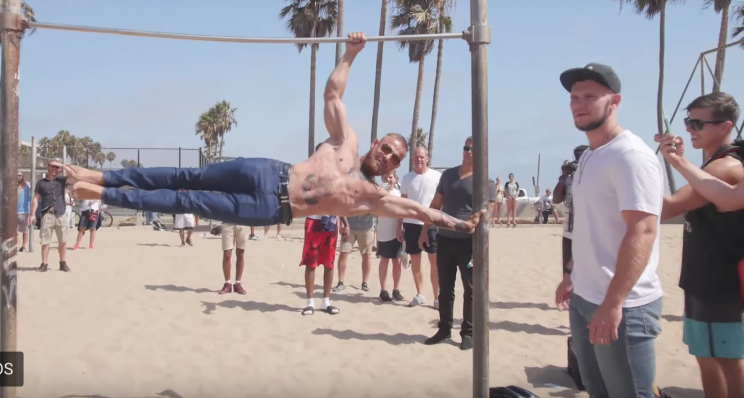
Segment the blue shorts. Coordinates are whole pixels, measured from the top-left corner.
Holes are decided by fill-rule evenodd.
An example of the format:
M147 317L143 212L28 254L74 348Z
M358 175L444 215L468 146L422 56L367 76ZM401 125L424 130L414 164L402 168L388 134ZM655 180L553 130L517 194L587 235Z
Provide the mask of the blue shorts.
M683 341L688 347L689 353L695 357L708 358L744 359L744 324L742 320L742 304L741 299L737 298L723 302L711 302L700 299L685 293L685 314L683 318Z

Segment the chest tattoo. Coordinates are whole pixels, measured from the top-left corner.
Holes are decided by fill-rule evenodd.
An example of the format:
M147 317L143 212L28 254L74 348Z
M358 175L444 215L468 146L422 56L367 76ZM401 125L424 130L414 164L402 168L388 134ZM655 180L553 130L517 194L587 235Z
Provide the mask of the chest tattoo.
M313 174L309 174L302 183L302 197L307 205L317 205L321 199L333 196L333 187L332 180L326 176L317 176Z

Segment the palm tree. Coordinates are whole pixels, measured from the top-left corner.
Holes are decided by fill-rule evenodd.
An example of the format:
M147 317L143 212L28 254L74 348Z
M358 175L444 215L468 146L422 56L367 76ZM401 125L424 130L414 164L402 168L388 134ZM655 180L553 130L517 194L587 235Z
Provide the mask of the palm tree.
M636 13L642 14L648 19L653 19L657 14L659 18L659 75L657 93L657 130L659 135L663 134L664 130L663 101L664 75L665 64L664 60L665 54L665 27L666 7L667 3L681 2L685 0L618 0L622 9L622 3L628 3L633 5ZM665 168L669 177L670 190L673 194L676 190L672 176L671 167L665 160Z
M411 136L409 140L411 144L413 149L420 146L426 147L428 133L424 133L422 128L417 128L416 133L416 134Z
M706 8L712 5L715 12L721 14L721 22L719 31L718 50L716 53L716 59L714 71L714 81L713 92L716 93L720 92L724 69L726 51L725 46L727 41L728 31L729 15L731 0L704 0L704 7Z
M206 111L200 115L199 119L195 125L195 134L200 136L200 138L205 142L205 152L208 159L210 160L216 156L216 148L217 144L216 133L216 121L213 113Z
M279 18L283 19L288 17L286 27L295 37L328 37L334 32L338 16L338 4L336 0L287 0L291 3L280 10ZM313 155L315 148L315 91L316 69L316 58L319 44L311 44L310 78L309 130L308 143L308 156ZM296 44L300 53L308 44Z
M380 41L377 45L376 71L375 76L374 95L371 134L371 141L377 138L377 130L379 114L379 108L381 85L381 79L383 59L383 50L384 42ZM385 35L387 19L387 4L389 0L381 0L381 10L379 34L381 36Z
M20 11L23 16L30 22L36 22L35 14L33 8L28 5L25 1L22 1ZM34 33L36 29L29 29L29 35ZM3 0L0 0L0 8L2 8ZM21 37L25 36L26 31L24 31Z
M112 168L112 163L116 158L116 154L113 152L109 152L105 155L107 162L108 160L110 164L110 168Z
M736 39L736 38L744 33L744 2L737 4L732 14L734 19L738 25L734 27L732 34L732 39ZM741 44L741 47L744 48L744 40Z
M233 126L238 124L235 118L235 112L238 108L232 108L229 102L223 100L223 101L217 103L209 112L211 114L215 124L214 134L215 132L215 138L219 143L218 156L222 156L225 138L225 134L230 131Z
M439 92L441 76L444 40L440 39L438 43L437 64L432 107L431 120L428 138L429 167L433 160L434 138L434 133L438 106ZM452 29L452 22L451 18L448 14L449 10L455 5L455 0L438 0L437 8L438 14L438 33L451 33Z
M396 0L391 23L391 29L398 29L398 35L429 34L437 33L438 25L437 8L438 0ZM433 40L425 41L401 41L397 42L400 50L407 49L410 63L418 63L418 73L411 134L411 138L415 137L418 126L421 98L423 88L424 66L425 57L433 50ZM413 157L409 158L409 169L413 167ZM409 142L410 150L414 150L413 142Z

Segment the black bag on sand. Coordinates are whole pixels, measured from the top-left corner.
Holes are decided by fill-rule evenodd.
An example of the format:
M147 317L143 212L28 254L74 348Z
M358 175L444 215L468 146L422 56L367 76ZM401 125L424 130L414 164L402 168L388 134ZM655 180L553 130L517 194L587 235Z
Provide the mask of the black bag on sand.
M575 353L573 349L572 337L570 335L567 339L567 347L568 365L567 370L569 375L575 383L579 391L585 391L585 388L582 382L581 377L579 370L578 361Z
M538 396L527 390L519 387L513 386L506 387L498 387L490 388L489 394L489 398L539 398Z
M222 232L222 226L220 225L213 227L210 232L210 234L216 236L220 236Z

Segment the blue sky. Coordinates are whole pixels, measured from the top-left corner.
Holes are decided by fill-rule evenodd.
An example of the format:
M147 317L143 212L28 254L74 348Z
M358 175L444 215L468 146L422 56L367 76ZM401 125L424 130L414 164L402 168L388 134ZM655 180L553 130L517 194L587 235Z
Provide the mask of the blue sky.
M306 158L307 142L310 51L287 45L208 43L44 30L40 30L23 40L21 60L20 105L20 138L52 136L62 129L93 138L105 147L199 147L193 127L200 113L222 99L237 107L237 124L226 138L225 156L272 157L293 163ZM542 158L541 187L554 186L562 160L572 157L572 148L585 142L585 135L574 128L568 105L568 97L557 77L565 69L596 61L614 66L623 83L623 102L620 109L620 124L644 138L654 148L656 91L658 75L658 20L649 21L610 0L488 1L488 18L493 33L489 51L489 173L492 178L514 172L523 187L532 186L531 177L536 175L538 153ZM40 22L228 36L283 37L289 35L277 14L287 1L108 0L29 0ZM449 40L445 45L434 158L434 166L453 166L460 162L462 141L471 134L470 91L470 56L466 42ZM716 46L720 16L690 0L682 6L668 6L667 21L665 111L670 117L700 52ZM385 44L379 131L410 135L417 69L393 43ZM360 137L361 151L368 149L373 101L376 43L370 43L353 65L345 97L350 123ZM345 29L376 36L379 25L379 0L346 0ZM328 137L322 121L322 89L334 65L335 45L320 46L317 70L316 143ZM744 63L744 50L737 47L728 50L723 88L744 103L741 67ZM437 50L426 61L420 127L429 129ZM141 162L146 166L176 166L176 152L142 151ZM460 0L452 16L456 32L469 26L469 1ZM682 102L683 107L701 93L698 75ZM685 136L681 110L672 126L675 133ZM183 154L183 166L196 165L194 152ZM117 163L123 158L136 158L136 152L119 150ZM692 152L689 157L697 162L702 155Z

